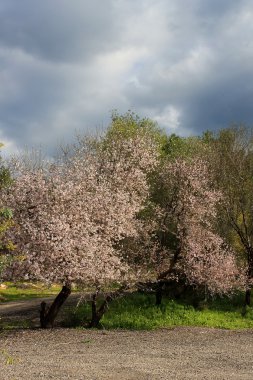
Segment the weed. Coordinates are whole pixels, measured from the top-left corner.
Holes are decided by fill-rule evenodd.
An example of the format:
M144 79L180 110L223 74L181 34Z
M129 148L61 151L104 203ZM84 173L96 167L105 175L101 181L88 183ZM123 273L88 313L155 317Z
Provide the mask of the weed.
M81 341L81 343L86 344L92 343L93 341L89 339Z
M12 365L18 362L19 360L20 359L15 358L8 353L4 348L1 352L2 356L3 354L4 359L4 363L7 365Z

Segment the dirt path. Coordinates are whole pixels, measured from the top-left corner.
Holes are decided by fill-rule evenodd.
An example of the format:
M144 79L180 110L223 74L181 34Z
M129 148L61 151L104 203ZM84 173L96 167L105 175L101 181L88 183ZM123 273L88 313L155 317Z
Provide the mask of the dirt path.
M13 301L5 303L0 303L0 330L2 327L6 327L6 325L15 326L22 326L24 327L29 326L33 328L38 328L40 325L39 317L40 305L42 301L46 301L49 304L53 302L55 296L50 297L36 298L33 299L18 301ZM80 293L72 293L69 297L62 308L56 320L55 326L59 326L62 319L64 315L66 309L70 306L75 306L80 298ZM89 293L85 297L89 297ZM1 380L1 375L0 379Z
M27 300L17 301L12 301L4 303L0 303L0 317L15 315L27 315L28 313L32 313L40 308L40 304L43 300L49 303L53 301L55 297L56 296L51 297L35 298ZM80 294L76 293L72 293L69 297L65 303L66 306L72 305L76 303L80 297Z
M253 380L253 364L252 360L253 348L253 331L233 331L197 328L177 328L172 330L160 330L151 332L125 331L94 331L67 329L49 330L25 330L0 334L0 380L27 380L48 379L63 380L67 379L84 380L147 380L180 379L215 379Z

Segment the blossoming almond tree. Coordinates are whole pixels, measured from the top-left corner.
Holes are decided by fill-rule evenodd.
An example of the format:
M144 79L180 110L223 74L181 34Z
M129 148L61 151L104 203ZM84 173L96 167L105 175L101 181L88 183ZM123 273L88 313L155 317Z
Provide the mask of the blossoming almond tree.
M213 188L207 166L203 160L199 159L188 161L178 159L172 162L165 163L158 179L163 196L160 201L160 229L174 238L174 246L162 246L163 254L167 251L167 255L163 255L164 263L158 267L158 279L161 283L170 277L177 276L185 278L187 283L195 285L204 285L210 293L226 294L234 290L245 286L245 272L236 261L235 254L222 238L217 233L215 227L217 216L217 206L222 198L222 194ZM161 302L161 286L157 295L157 303ZM167 266L165 270L159 268Z
M45 282L57 282L63 285L62 291L48 311L42 304L41 320L42 328L52 324L60 307L71 291L71 283L89 284L97 287L110 282L123 282L135 277L134 271L122 258L116 248L118 242L125 237L136 235L136 227L140 223L136 218L136 213L140 211L148 194L147 173L156 165L156 150L151 140L143 135L115 142L109 149L98 143L95 149L88 144L83 144L66 160L57 162L47 168L34 170L18 167L19 172L10 190L5 193L5 199L12 208L16 225L15 232L15 241L18 248L14 264L5 273L6 277L35 279Z

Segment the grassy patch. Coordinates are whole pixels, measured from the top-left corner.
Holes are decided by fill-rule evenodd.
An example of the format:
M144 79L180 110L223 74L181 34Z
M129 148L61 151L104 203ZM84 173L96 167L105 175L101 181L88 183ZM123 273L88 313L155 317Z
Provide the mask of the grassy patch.
M0 327L2 331L10 330L23 329L29 329L33 327L33 323L31 321L24 319L13 320L11 319L3 319L5 320L0 320Z
M153 295L146 295L145 294L131 294L113 302L110 307L109 311L105 314L102 320L102 326L107 329L143 329L147 330L159 328L166 328L178 326L200 326L230 329L253 328L253 309L248 309L246 314L242 317L242 308L243 300L241 296L230 299L226 298L213 300L199 308L195 308L189 303L187 299L178 301L174 300L164 299L160 307L155 306L155 299ZM69 310L67 317L67 326L83 326L90 318L90 304L86 303L73 310Z
M54 295L58 294L62 287L58 285L53 285L50 287L46 287L45 285L38 283L32 283L24 282L15 284L11 283L3 283L8 287L5 289L0 288L0 303L3 302L14 301L25 300L40 297L45 297Z

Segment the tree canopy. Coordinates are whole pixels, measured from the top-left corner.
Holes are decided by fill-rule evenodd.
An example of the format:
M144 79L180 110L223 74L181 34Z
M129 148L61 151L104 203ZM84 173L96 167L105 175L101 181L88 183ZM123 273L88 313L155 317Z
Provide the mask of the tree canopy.
M99 137L82 137L53 162L34 165L28 160L16 159L9 170L5 164L0 167L1 198L0 223L1 249L11 251L12 262L3 270L5 278L20 279L28 278L45 282L58 282L70 289L71 283L88 284L96 288L109 283L123 284L151 280L159 284L167 280L204 288L211 294L226 294L245 289L248 303L253 279L253 221L252 217L253 199L253 145L252 130L237 126L221 130L217 133L205 132L202 136L190 137L169 136L151 120L139 117L130 111L123 115L113 112L111 122L106 132ZM4 242L4 236L8 236L8 244Z

